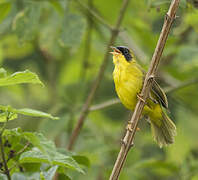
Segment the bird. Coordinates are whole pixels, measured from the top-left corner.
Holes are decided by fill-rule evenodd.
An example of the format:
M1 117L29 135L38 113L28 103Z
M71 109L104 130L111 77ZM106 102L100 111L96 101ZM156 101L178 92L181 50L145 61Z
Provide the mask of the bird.
M116 92L122 104L129 110L133 111L136 105L138 98L141 99L140 93L143 86L145 76L145 72L141 66L139 65L133 52L127 47L123 46L119 46L115 47L111 46L113 50L110 54L113 54L113 61L114 65L113 78ZM146 117L151 126L151 131L154 139L160 148L174 143L174 141L176 134L176 127L172 120L168 117L168 103L166 95L160 86L154 78L153 79L151 90L145 104L142 115Z

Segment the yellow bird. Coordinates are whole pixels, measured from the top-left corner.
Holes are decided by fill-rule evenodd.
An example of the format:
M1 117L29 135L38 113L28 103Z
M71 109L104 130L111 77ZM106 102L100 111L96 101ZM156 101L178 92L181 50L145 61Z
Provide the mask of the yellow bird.
M113 55L113 62L115 66L113 73L113 77L117 94L121 101L124 106L129 109L133 111L136 105L138 98L141 98L139 94L142 88L145 74L140 65L137 63L133 52L124 46L120 46L116 47L110 47L115 51L111 52ZM156 81L154 80L149 97L146 102L146 104L143 111L143 115L149 118L149 121L151 125L151 129L154 139L160 147L170 144L174 143L174 137L176 134L176 127L175 125L168 116L165 109L169 108L168 107L167 97Z

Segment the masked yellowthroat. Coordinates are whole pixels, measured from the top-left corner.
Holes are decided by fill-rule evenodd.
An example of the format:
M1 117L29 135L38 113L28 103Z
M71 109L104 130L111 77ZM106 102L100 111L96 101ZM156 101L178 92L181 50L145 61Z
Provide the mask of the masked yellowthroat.
M142 88L145 74L140 65L137 63L133 52L126 47L122 46L117 47L111 47L113 50L112 55L113 53L113 60L115 67L113 73L113 77L117 94L121 101L124 106L133 111L137 102L138 96ZM151 129L154 139L160 147L170 144L174 143L174 137L176 134L176 127L175 125L168 116L165 109L169 108L168 107L167 97L156 81L154 79L149 97L146 102L146 104L143 111L143 115L148 117L151 125Z

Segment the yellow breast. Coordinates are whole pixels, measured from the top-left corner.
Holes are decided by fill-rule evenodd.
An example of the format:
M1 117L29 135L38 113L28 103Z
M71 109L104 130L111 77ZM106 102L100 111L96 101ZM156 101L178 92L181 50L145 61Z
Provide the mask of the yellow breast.
M142 87L143 81L143 74L142 72L138 67L134 59L134 61L130 63L122 63L118 62L113 64L115 64L115 68L113 74L113 75L115 86L116 91L121 101L128 109L133 110L137 102L137 93L139 93Z

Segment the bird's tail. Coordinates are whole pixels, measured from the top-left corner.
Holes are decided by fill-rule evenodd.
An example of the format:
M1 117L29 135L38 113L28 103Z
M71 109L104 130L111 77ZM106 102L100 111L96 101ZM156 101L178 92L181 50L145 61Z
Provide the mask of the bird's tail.
M151 129L154 139L158 144L160 147L168 145L174 143L174 136L176 136L176 127L175 125L165 112L162 111L162 119L160 125L160 126L155 123L155 121L150 120L151 124Z

